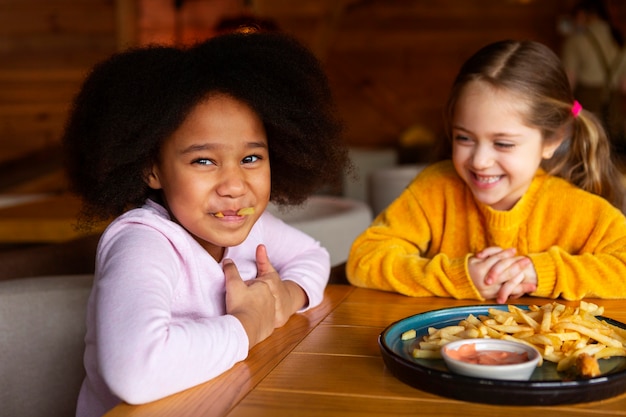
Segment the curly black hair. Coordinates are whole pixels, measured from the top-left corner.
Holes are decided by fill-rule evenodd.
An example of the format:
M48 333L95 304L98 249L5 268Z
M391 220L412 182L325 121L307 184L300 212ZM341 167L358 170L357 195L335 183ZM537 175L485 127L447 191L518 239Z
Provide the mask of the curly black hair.
M308 49L289 36L277 33L260 32L244 34L236 33L219 36L186 49L161 46L149 46L118 53L93 68L76 97L63 137L66 160L66 168L72 191L82 197L84 204L83 221L109 219L119 215L128 209L142 205L153 192L145 182L145 173L158 159L162 143L175 132L195 106L213 94L226 94L249 105L263 121L268 141L271 165L271 191L270 200L280 205L294 205L302 203L308 196L326 187L340 185L343 169L350 169L347 148L341 139L342 126L337 116L328 81L321 65Z

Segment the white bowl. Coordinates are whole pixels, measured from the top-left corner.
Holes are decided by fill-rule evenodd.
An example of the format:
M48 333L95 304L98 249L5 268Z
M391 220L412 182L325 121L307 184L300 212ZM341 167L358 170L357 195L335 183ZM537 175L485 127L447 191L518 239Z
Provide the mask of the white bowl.
M441 354L449 370L454 373L474 377L486 379L509 380L528 380L541 360L541 356L539 352L531 346L522 343L505 340L484 338L482 339L467 339L451 342L445 345L441 349ZM527 354L528 360L520 363L508 364L487 364L471 363L450 357L449 351L456 351L463 345L469 344L474 344L476 352L487 351L501 351L512 352L516 354Z

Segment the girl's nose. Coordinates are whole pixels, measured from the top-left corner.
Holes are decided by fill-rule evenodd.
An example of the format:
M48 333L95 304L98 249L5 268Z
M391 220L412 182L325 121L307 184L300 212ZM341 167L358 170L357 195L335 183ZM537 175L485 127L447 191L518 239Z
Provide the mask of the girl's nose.
M220 180L217 188L217 192L220 196L229 197L239 197L245 193L246 185L245 178L240 167L224 168L220 174Z
M471 159L472 167L476 169L483 169L491 167L493 163L493 156L491 151L488 147L484 146L477 146L474 150L472 154Z

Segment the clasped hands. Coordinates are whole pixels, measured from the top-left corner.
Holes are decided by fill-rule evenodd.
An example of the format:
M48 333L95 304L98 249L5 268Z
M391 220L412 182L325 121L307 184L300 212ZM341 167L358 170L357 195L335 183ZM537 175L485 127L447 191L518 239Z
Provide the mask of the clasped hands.
M250 348L270 335L275 328L282 327L293 314L304 306L308 300L304 291L299 285L292 281L283 281L270 262L265 245L259 245L256 251L257 277L247 281L243 281L234 263L229 259L224 259L223 268L225 276L226 304L226 313L237 317L242 324L248 336Z
M524 256L517 256L515 248L503 249L499 247L489 247L469 258L468 269L471 279L481 295L486 299L494 299L499 303L505 303L509 298L513 299L518 298L527 293L535 291L537 287L537 274L531 260Z

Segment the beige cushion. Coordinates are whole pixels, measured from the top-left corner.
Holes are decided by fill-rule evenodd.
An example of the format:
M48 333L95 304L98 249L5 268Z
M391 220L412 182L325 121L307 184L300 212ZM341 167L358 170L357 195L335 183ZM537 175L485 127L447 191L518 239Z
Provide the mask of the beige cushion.
M346 262L353 242L370 224L372 220L372 212L369 206L364 202L348 198L320 195L316 195L309 198L302 204L296 207L283 208L271 203L267 206L267 211L297 229L316 239L330 254L331 267L334 267Z
M28 278L0 281L0 408L2 417L41 417L74 416L77 397L84 374L82 361L84 348L86 306L92 283L93 275L79 275Z

